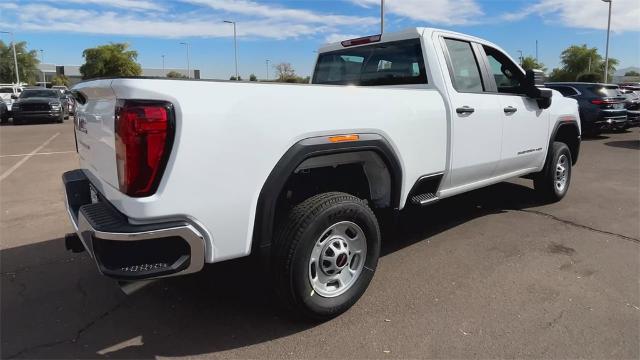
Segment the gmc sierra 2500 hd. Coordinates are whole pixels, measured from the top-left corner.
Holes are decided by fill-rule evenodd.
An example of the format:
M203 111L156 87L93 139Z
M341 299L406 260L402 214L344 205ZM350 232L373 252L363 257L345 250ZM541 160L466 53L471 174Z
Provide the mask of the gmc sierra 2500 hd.
M512 178L526 176L534 179L535 189L550 202L560 200L569 189L572 165L577 161L581 138L577 102L542 86L542 77L535 71L524 72L502 49L482 39L443 30L418 28L345 41L323 47L319 52L311 85L126 78L93 80L78 84L73 90L78 100L75 132L81 168L63 174L68 212L77 233L66 236L69 250L89 252L102 274L120 281L133 282L197 272L206 264L256 254L268 260L274 288L283 304L303 316L315 319L328 319L345 311L363 295L375 272L380 250L379 213L428 205L445 198Z

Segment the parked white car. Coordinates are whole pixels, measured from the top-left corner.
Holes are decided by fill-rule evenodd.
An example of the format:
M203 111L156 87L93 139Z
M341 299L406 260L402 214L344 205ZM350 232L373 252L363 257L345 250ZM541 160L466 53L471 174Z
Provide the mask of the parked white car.
M104 275L126 282L192 273L201 270L203 265L254 254L266 261L279 300L297 313L313 319L327 319L346 311L365 291L374 274L380 252L380 213L430 205L436 201L515 177L531 177L540 196L553 202L562 199L569 189L573 165L577 160L581 141L577 102L543 87L540 72L524 72L503 50L491 43L475 37L437 29L417 28L331 44L320 49L311 84L304 85L225 81L194 81L159 79L104 79L80 83L73 88L78 100L75 128L80 169L63 174L69 216L77 231L65 238L69 250L88 251Z
M24 88L21 86L16 86L12 84L0 84L0 101L3 101L6 105L9 112L11 112L12 106L15 100L20 94Z

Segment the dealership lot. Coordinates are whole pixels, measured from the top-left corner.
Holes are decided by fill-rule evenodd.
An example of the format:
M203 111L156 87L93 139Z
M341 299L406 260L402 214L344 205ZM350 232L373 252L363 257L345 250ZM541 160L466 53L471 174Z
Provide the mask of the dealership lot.
M64 210L60 174L77 166L71 120L64 123L0 127L0 233L2 358L97 357L153 358L158 357L265 358L383 358L436 357L444 358L533 357L640 358L640 132L637 128L584 141L570 192L563 201L550 205L537 204L528 179L504 183L444 201L422 211L403 214L398 228L388 233L376 276L363 298L348 313L324 324L299 323L288 318L270 301L268 285L263 273L246 260L212 265L197 275L159 281L130 296L123 295L115 283L99 275L87 254L71 254L64 249L63 235L72 230Z

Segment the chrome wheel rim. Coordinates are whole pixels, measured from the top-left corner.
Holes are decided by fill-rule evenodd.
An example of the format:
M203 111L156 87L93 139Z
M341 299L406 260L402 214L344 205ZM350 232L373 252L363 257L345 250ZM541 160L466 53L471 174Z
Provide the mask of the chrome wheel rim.
M560 193L564 192L566 187L569 174L569 168L568 157L563 154L558 159L555 170L554 180L554 184L557 192Z
M316 242L312 250L308 266L309 280L314 292L323 297L335 297L344 293L357 281L363 270L366 257L367 244L364 232L358 225L350 221L343 221L332 225L323 232Z

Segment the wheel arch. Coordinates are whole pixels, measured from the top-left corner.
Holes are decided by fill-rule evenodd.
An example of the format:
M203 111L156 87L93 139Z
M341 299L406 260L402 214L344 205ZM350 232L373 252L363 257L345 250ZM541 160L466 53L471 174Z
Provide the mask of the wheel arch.
M304 139L296 143L288 149L272 169L260 191L256 208L252 238L252 253L256 252L262 254L270 248L275 230L276 212L279 198L288 181L297 171L318 166L332 166L336 160L340 165L347 164L364 163L363 168L369 163L376 162L375 156L381 161L388 172L389 178L389 189L388 206L393 209L398 209L400 204L402 181L402 167L399 159L390 143L382 135L371 133L358 133L358 141L338 142L330 142L327 136L323 136ZM372 177L368 177L369 185L378 189L370 191L380 193L380 185L385 180L379 178L379 171L373 170Z
M556 125L549 142L549 150L552 149L552 145L554 141L564 142L568 146L571 153L572 161L572 165L576 164L578 159L581 140L581 136L578 124L576 119L566 120L561 119Z

